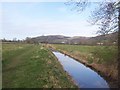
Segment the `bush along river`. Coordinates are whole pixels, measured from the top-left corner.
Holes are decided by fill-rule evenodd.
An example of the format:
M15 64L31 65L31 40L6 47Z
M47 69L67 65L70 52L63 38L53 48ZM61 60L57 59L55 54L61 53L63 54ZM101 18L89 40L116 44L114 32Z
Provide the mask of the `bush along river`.
M72 58L68 56L66 56L66 55L56 51L53 51L53 53L57 58L62 65L65 71L68 72L68 73L72 78L78 86L80 88L103 88L105 90L109 90L109 86L105 79L100 76L99 74L88 67L87 67L81 63Z

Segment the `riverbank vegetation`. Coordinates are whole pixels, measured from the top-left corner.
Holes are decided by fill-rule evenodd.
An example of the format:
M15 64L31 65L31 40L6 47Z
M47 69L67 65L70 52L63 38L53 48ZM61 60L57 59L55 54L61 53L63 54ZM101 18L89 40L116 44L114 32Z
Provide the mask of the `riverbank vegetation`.
M68 87L66 88L75 87L73 88L77 87L73 82L66 72L65 72L60 64L51 52L47 49L41 45L27 44L12 44L8 43L10 44L2 44L2 87L5 88L61 88Z
M116 65L117 55L117 46L89 46L85 45L87 46L79 45L66 45L58 44L54 44L55 47L59 50L63 50L68 52L72 54L73 55L78 56L78 57L83 59L88 60L88 62L92 61L91 64L93 61L97 63L111 64L115 63Z

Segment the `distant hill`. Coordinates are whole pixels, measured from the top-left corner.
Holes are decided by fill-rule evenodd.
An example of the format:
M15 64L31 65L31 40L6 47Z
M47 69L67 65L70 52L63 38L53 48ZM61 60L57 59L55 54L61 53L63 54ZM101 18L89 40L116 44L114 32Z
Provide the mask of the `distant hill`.
M105 35L101 35L94 37L89 38L88 40L88 44L94 44L101 43L109 45L110 44L116 44L118 39L118 33L116 32L114 33L113 33Z
M108 44L106 45L111 44L109 45L114 44L117 42L118 35L117 37L118 33L112 33L110 34L105 35L101 35L94 37L85 37L79 36L69 37L61 35L55 35L41 36L36 37L32 38L31 38L27 40L26 41L38 43L49 43L58 44L56 43L60 44L58 43L65 44L83 44L81 45L86 44L92 45L97 44Z
M31 38L33 41L41 43L47 43L45 42L50 43L60 43L65 42L66 43L68 39L69 38L71 37L68 37L60 35L50 35L48 36L41 36L33 38Z

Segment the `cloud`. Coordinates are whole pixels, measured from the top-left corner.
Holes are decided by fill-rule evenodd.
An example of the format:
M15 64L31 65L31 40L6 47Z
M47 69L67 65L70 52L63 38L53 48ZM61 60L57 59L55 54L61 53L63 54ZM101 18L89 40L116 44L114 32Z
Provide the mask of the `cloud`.
M73 15L69 14L66 15L66 10L66 8L62 7L62 6L56 9L60 11L60 12L64 12L63 15L63 17L60 18L60 16L55 16L58 18L51 19L51 16L47 15L48 18L44 17L45 18L39 17L37 17L33 15L35 17L30 16L29 14L25 14L24 10L23 10L9 6L9 8L3 8L2 13L3 13L2 22L2 38L4 38L4 37L9 39L13 39L15 37L21 39L23 39L27 37L32 37L39 36L44 34L45 35L53 35L57 34L71 36L92 36L96 35L93 33L96 32L97 29L96 26L90 26L89 27L88 22L86 22L84 18L80 18L74 14ZM32 4L30 4L31 11L32 7L34 9L32 6ZM54 16L57 13L53 13ZM67 16L65 18L64 15L65 15Z
M53 35L57 34L70 36L93 36L93 32L95 32L96 28L94 27L90 27L86 24L89 24L85 21L78 22L76 21L77 22L73 21L75 22L65 21L33 21L35 22L31 22L24 24L25 23L21 24L23 23L19 24L8 24L6 28L6 24L3 28L3 36L8 35L8 33L11 37L11 39L15 37L21 37L22 39L28 36L32 37L35 36L39 36L44 34L47 35Z
M65 0L1 0L0 2L68 2Z
M3 31L1 31L2 29L2 4L0 2L0 33ZM0 35L0 39L2 37L1 34Z
M62 12L66 12L68 10L64 7L60 7L59 6L58 11Z
M0 2L68 2L68 0L1 0ZM89 2L103 2L103 1L107 2L111 2L111 0L89 0ZM81 0L72 0L75 2L76 1L77 2ZM118 0L114 0L112 1L116 1Z

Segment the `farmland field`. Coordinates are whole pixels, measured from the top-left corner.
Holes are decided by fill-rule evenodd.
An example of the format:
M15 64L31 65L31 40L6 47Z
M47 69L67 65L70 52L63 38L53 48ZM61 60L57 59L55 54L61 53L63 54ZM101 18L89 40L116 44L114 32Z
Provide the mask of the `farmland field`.
M51 52L47 49L41 45L27 44L2 44L2 70L3 68L2 75L2 87L5 88L44 88L53 88L58 87L56 88L65 87L76 87L76 86L66 72L65 72L60 64Z

